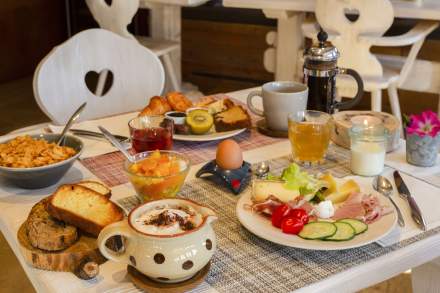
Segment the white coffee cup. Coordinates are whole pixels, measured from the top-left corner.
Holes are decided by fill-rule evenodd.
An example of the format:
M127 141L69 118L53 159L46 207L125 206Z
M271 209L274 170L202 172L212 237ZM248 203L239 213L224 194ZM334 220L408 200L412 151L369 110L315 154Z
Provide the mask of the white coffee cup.
M273 82L268 82L262 86L262 91L254 91L249 94L247 100L247 105L251 112L259 116L265 117L267 127L270 129L275 130L287 131L288 127L288 117L289 113L296 112L301 110L306 111L308 95L308 87L301 83L289 81L275 81ZM263 111L256 108L253 103L253 99L257 96L262 97Z

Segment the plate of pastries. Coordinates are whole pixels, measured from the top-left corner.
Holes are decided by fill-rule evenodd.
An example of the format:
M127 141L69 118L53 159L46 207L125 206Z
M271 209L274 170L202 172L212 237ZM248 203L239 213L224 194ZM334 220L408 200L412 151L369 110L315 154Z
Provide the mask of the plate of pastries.
M177 92L171 92L163 96L155 96L150 99L149 103L139 114L139 116L149 116L164 115L168 118L174 120L174 130L173 139L183 141L210 141L223 139L237 135L251 128L251 119L249 114L245 107L236 103L226 96L204 96L195 101L191 100L181 93Z

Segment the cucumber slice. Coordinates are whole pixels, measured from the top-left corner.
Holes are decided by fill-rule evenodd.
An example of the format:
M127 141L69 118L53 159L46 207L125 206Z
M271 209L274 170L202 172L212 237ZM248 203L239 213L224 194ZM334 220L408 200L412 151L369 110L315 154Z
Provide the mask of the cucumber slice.
M354 228L356 236L357 235L363 233L368 230L368 225L365 223L359 220L353 219L342 219L337 222L341 222L349 224Z
M331 236L335 234L337 230L337 228L333 223L329 222L313 222L306 224L298 235L300 237L304 239L314 240L319 239L323 239Z
M342 222L335 222L334 224L337 228L337 230L335 234L331 236L324 239L322 240L329 241L345 241L353 239L356 234L355 235L355 230L350 224Z

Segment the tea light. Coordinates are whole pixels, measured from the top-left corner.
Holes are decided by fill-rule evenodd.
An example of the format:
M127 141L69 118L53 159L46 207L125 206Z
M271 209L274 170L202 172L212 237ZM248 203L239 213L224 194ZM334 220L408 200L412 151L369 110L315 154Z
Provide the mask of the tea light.
M354 125L358 124L359 125L363 125L367 127L378 125L379 125L382 123L380 119L376 117L367 115L359 115L352 118L351 119L352 124Z
M386 130L383 125L366 126L364 123L360 125L353 126L350 132L351 136L351 169L354 174L365 176L373 176L378 175L383 171L385 159L386 147Z

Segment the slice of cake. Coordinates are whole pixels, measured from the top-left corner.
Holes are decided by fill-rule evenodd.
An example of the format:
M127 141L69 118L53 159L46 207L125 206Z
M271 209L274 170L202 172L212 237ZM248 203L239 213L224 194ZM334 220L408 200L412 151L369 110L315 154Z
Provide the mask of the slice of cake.
M77 183L75 184L80 185L86 187L92 190L102 194L109 198L111 197L111 189L99 182L95 181L88 180L84 180Z
M82 230L95 236L98 236L100 231L106 226L112 223L122 220L124 216L122 209L112 202L106 196L81 185L73 185L67 184L59 187L55 193L50 198L47 209L50 215L56 218L81 229Z
M249 115L243 107L239 105L234 105L225 111L218 113L214 116L214 122L215 128L217 132L222 132L245 128L251 128L251 120Z

